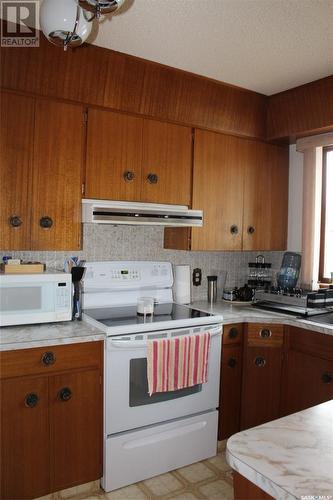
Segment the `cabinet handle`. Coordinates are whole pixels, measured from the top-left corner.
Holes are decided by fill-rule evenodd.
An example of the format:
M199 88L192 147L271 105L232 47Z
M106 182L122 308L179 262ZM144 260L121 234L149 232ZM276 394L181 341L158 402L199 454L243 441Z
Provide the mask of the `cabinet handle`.
M31 408L35 407L38 403L39 399L38 395L35 393L29 393L25 398L25 406Z
M237 364L237 360L234 358L230 358L228 361L228 366L231 368L235 368Z
M123 175L124 180L128 182L133 181L135 178L135 173L132 171L125 171Z
M239 230L238 231L238 226L236 225L232 225L230 228L230 233L234 235L237 235Z
M239 333L237 328L233 327L229 330L229 334L228 335L230 339L234 339L238 337Z
M147 177L148 182L151 184L157 184L158 180L158 178L157 174L151 173L149 173Z
M63 388L59 391L58 396L60 400L65 402L69 401L72 397L72 392L70 388L66 387L64 388Z
M272 336L272 334L271 330L264 328L260 330L259 334L261 338L268 338Z
M14 215L9 218L9 224L13 227L20 227L22 224L22 220L19 216L15 215Z
M41 360L44 365L49 366L47 365L52 365L55 363L56 359L56 358L53 352L45 352L42 356Z
M253 234L255 231L255 227L251 226L248 226L247 230L248 234Z
M255 366L259 367L260 368L265 366L266 364L266 360L262 357L258 356L260 357L256 357L254 361Z
M45 228L43 229L48 229L52 227L53 223L53 221L51 217L47 216L42 216L40 219L39 223L40 227Z
M332 383L333 379L333 377L332 373L326 372L322 374L321 379L324 382L322 383L328 384Z

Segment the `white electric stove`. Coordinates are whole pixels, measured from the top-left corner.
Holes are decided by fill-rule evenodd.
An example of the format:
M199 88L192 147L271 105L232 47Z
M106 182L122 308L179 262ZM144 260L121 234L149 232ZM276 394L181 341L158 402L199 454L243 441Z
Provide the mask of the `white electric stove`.
M216 316L182 305L175 304L172 300L173 277L171 264L167 262L130 262L115 261L86 263L83 300L83 319L106 333L104 397L104 467L102 486L107 492L215 455L217 446L217 437L222 321L222 316ZM147 378L147 340L155 338L168 338L196 334L205 331L211 331L211 344L208 362L208 382L180 390L153 394L149 397ZM154 315L145 317L136 314L137 299L141 297L153 297L155 301Z

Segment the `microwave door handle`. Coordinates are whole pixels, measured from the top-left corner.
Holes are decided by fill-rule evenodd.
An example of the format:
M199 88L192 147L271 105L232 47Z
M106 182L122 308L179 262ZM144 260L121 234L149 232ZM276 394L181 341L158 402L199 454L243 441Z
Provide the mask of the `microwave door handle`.
M122 349L138 349L147 347L147 340L116 340L110 339L111 346L114 347ZM221 335L222 329L220 326L211 330L211 337L214 337L218 335ZM177 337L175 336L176 337L171 337L173 338ZM150 339L153 340L155 339Z

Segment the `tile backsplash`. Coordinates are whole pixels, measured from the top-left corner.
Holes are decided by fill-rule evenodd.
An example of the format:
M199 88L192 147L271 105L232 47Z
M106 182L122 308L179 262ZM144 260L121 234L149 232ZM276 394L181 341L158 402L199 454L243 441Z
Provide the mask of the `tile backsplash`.
M112 226L106 225L84 224L83 229L83 249L79 252L61 252L57 251L40 252L20 251L14 252L10 251L0 252L1 260L3 255L8 255L30 261L40 261L46 263L48 269L55 269L62 270L64 260L71 255L77 255L81 258L90 261L117 260L145 260L168 261L175 265L180 264L189 264L192 270L197 267L202 269L202 285L198 287L192 287L192 300L198 300L205 299L207 295L207 275L212 274L221 275L223 271L227 271L226 289L236 286L242 286L247 280L248 262L255 261L256 254L263 253L267 262L272 262L273 273L278 271L282 260L283 252L192 252L172 250L164 250L163 245L163 227L129 226ZM218 289L219 297L222 291Z

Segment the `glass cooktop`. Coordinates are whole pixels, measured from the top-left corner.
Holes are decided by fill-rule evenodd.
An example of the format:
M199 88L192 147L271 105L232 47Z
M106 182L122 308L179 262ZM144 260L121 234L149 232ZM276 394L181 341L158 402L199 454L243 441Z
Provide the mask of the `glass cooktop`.
M84 314L108 327L115 327L131 325L144 325L170 321L176 321L189 320L199 318L204 318L213 316L213 314L207 313L196 309L173 303L155 304L153 315L144 317L137 314L136 310L137 310L136 306L122 306L85 309Z

